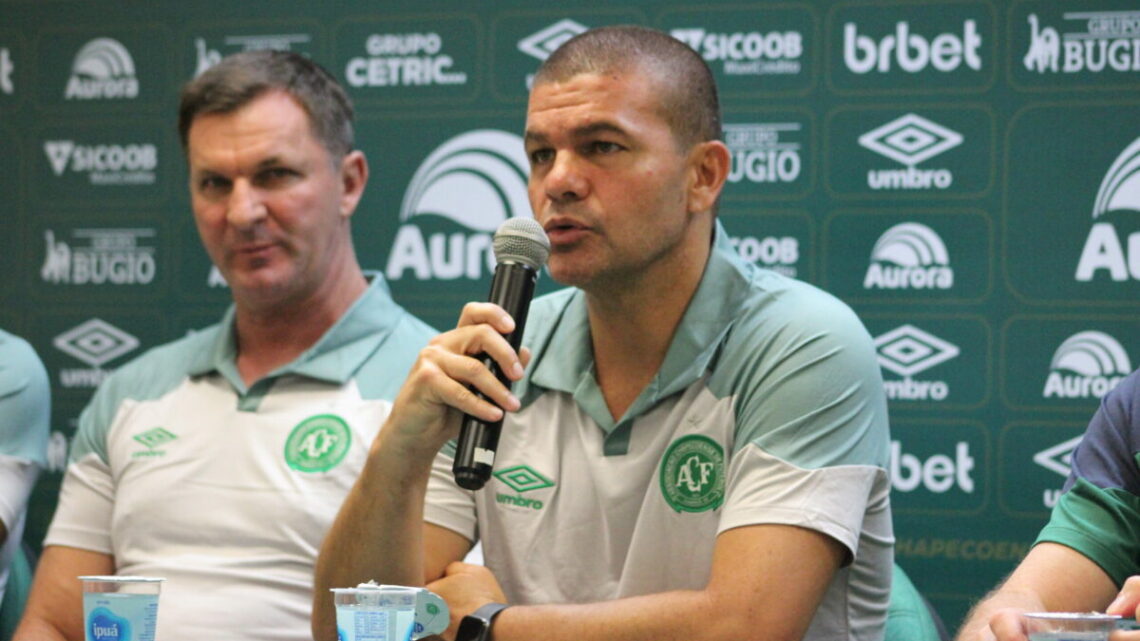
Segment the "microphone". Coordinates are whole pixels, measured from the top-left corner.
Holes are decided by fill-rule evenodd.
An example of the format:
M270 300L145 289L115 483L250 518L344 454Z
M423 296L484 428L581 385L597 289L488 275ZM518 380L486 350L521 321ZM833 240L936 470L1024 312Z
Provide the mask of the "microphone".
M515 330L505 337L513 349L518 352L525 326L529 306L533 296L538 273L546 261L550 252L549 240L540 224L532 218L509 218L502 223L494 235L492 243L496 264L488 300L502 307L515 320ZM490 478L503 421L487 422L465 413L461 426L453 467L453 474L457 484L464 489L480 490ZM511 382L491 358L483 354L482 361L509 390ZM485 401L487 396L477 392Z

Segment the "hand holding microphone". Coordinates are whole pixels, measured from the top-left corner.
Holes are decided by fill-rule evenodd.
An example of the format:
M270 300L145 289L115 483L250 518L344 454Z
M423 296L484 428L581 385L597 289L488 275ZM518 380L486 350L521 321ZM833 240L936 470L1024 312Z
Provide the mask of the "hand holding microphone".
M533 296L538 274L547 259L550 249L547 237L540 224L532 218L511 218L504 222L495 233L493 243L496 264L489 299L509 314L515 322L515 329L506 337L513 350L518 351L525 326L528 309ZM464 414L453 465L453 473L457 484L466 489L480 490L490 477L503 420L489 422ZM505 386L510 387L510 380L490 357L483 357L483 362Z

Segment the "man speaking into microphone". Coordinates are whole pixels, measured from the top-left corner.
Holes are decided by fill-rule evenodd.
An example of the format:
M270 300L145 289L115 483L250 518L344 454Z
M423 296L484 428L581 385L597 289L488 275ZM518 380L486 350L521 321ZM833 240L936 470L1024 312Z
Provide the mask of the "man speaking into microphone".
M337 638L329 589L365 581L425 585L448 601L452 617L447 640L882 639L892 560L886 403L871 338L850 309L819 289L751 265L737 256L714 214L729 167L713 77L702 59L685 44L653 29L627 26L594 29L565 42L538 70L529 100L524 140L531 167L529 190L534 215L550 239L550 277L570 287L532 302L520 351L507 342L516 322L496 304L469 303L454 330L438 336L419 356L323 546L317 568L313 631L318 640ZM478 491L464 490L452 477L454 446L463 414L502 425L490 480ZM460 563L475 541L482 541L487 567ZM513 385L507 387L483 361L485 353Z

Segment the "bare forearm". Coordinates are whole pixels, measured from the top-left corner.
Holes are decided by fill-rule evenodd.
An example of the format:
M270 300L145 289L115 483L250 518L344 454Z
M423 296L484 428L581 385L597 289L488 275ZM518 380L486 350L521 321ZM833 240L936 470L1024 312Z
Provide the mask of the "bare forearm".
M776 604L751 604L751 608L741 602L721 603L713 596L703 591L675 591L593 604L566 605L518 606L504 611L496 620L494 634L495 641L517 641L541 639L545 641L724 641L755 638L777 641L801 639L810 621L791 621Z
M114 559L109 555L93 551L61 546L50 545L45 547L38 563L35 577L21 624L15 633L14 641L80 641L84 640L82 593L80 583L75 577L81 575L106 575L115 573Z
M1046 609L1041 598L1036 592L1029 590L1008 589L1003 587L991 593L971 610L955 641L987 641L995 638L990 629L990 622L999 612L1006 611L1028 612L1033 611L1041 611Z
M1041 543L1034 547L1005 582L972 610L958 636L957 641L1008 640L1022 641L1025 637L1020 613L1032 611L1082 611L1101 610L1109 604L1116 593L1116 588L1110 577L1092 561L1071 548L1055 543Z
M81 641L82 637L75 639L70 639L59 630L50 624L38 618L30 616L25 616L22 620L14 635L12 641Z
M350 492L323 544L315 572L313 615L313 632L316 639L336 639L335 612L328 589L336 587L349 587L371 580L392 584L419 585L424 582L423 551L423 501L430 465L417 464L396 450L386 449L377 443L363 472Z

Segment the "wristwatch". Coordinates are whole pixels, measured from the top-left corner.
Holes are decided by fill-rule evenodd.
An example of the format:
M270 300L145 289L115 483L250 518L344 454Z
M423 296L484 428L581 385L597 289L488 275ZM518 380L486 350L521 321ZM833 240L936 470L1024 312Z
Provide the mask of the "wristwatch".
M489 603L480 607L471 614L467 615L461 620L456 637L456 641L491 641L493 621L500 612L508 607L508 604L496 603Z

